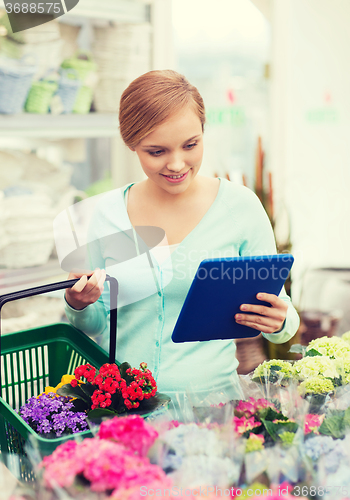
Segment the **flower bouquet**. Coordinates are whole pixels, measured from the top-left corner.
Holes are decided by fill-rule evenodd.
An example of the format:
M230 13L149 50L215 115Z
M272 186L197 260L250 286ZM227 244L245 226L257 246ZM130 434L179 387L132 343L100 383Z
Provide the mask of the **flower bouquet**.
M151 452L151 460L159 464L176 485L184 488L188 487L192 488L199 485L227 488L231 485L238 482L244 453L244 447L242 441L235 438L232 423L221 425L214 423L210 424L196 423L180 423L176 421L172 421L158 425L159 437Z
M21 407L18 413L23 419L34 431L47 437L59 437L63 434L72 434L88 430L88 425L86 421L86 414L82 412L73 411L74 405L70 397L58 396L52 392L38 396L34 397L28 399L25 405Z
M256 400L250 396L249 401L239 401L235 408L235 415L233 419L236 433L247 438L246 447L246 453L263 449L263 448L272 446L277 442L282 443L291 444L298 429L298 424L284 415L281 411L277 409L274 403L270 402L263 398Z
M264 388L267 395L273 394L294 384L298 386L298 393L311 405L309 413L321 413L325 411L322 405L331 406L338 399L346 399L350 403L350 388L346 389L350 384L350 346L346 333L343 338L335 337L323 337L312 340L307 346L293 345L291 351L302 354L302 358L294 363L277 359L266 361L259 365L251 375L251 380Z
M283 387L287 385L293 376L293 367L290 362L277 359L272 359L274 360L265 361L257 367L254 371L252 375L252 381L257 382L263 384L271 383L272 384L277 384Z
M146 363L141 363L139 369L133 368L126 362L119 365L106 363L98 370L89 364L78 366L74 372L74 377L69 384L64 385L57 390L58 395L72 397L75 411L85 411L90 419L119 415L129 412L146 414L160 407L168 405L170 398L163 394L157 393L157 385Z
M42 486L37 496L50 500L56 498L67 498L103 500L108 498L112 500L127 500L140 497L140 489L171 488L172 482L159 466L151 464L147 456L148 451L157 437L158 433L137 414L124 417L111 419L103 422L97 435L93 438L88 438L81 442L69 441L59 446L51 455L44 458L40 465L41 475L38 483Z
M91 422L99 425L104 417L109 417L131 413L138 413L145 416L152 412L166 408L170 400L168 396L158 393L156 383L146 363L140 363L140 369L132 368L127 362L119 365L106 363L98 370L89 364L78 366L75 370L74 375L63 375L61 382L55 387L46 387L45 392L37 397L30 398L20 409L18 413L35 432L46 438L57 438L89 430L88 419L90 423L90 430L94 427Z

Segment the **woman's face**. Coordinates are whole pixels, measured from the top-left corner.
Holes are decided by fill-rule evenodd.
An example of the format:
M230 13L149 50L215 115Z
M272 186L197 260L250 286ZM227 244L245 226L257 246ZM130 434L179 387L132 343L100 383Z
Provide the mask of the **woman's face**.
M190 185L198 172L202 162L203 152L203 135L201 122L198 116L190 107L186 107L178 113L169 117L170 118L142 140L135 148L137 154L143 169L148 178L158 186L169 193L176 194L184 192Z

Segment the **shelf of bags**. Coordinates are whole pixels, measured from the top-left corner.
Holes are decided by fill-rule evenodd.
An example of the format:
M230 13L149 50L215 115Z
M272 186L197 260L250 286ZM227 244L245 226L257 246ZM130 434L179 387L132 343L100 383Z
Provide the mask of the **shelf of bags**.
M80 0L77 6L67 13L67 17L73 17L78 16L87 17L92 19L96 19L129 23L141 23L150 21L150 5L144 1L136 0Z
M43 285L43 284L66 280L68 274L62 270L57 259L50 259L47 263L42 265L28 268L14 269L0 268L0 295L14 292L25 289Z
M115 137L118 133L118 118L117 114L111 113L65 114L59 115L39 115L26 113L15 115L0 115L0 138L5 137L24 137L47 138L84 138L107 137Z

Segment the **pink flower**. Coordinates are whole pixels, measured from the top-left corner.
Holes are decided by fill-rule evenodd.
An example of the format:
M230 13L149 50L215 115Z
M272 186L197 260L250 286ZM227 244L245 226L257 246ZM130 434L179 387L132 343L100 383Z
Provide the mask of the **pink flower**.
M255 417L252 417L248 419L243 416L239 418L235 416L233 419L234 427L235 432L239 434L243 434L243 433L256 427L261 425L260 422L256 422L254 418Z
M247 418L251 416L255 413L255 407L253 402L253 398L249 398L249 401L245 401L241 400L237 406L235 408L235 413L242 416L246 416Z
M305 416L304 427L304 433L307 434L313 432L316 434L319 434L318 429L322 423L325 415L309 414Z
M150 448L158 436L158 432L151 426L145 422L143 418L137 415L132 415L125 417L118 417L102 422L99 430L97 436L102 439L108 439L118 443L120 443L140 456L146 456Z
M269 407L275 410L277 410L274 404L263 398L261 398L255 401L255 410L258 411L262 409L269 408Z
M44 483L48 488L67 487L72 486L76 478L80 477L88 481L91 491L100 492L107 492L121 488L126 490L137 486L166 482L166 475L160 467L149 462L148 458L135 455L134 451L126 449L123 445L110 440L94 438L88 438L79 443L71 441L59 446L51 456L44 459L42 466L44 470Z
M47 487L51 488L55 488L56 486L65 487L71 486L75 479L76 475L80 474L83 470L84 466L82 462L76 458L77 441L68 441L60 446L49 456L45 456L40 466L45 469L44 474L44 482Z
M254 415L261 410L270 407L275 410L277 410L273 403L271 403L265 399L261 398L256 400L250 396L248 401L241 400L235 408L235 414L238 416L244 416L248 418Z
M257 441L260 441L263 445L265 441L265 440L264 436L261 434L257 434L251 433L249 437L249 439Z

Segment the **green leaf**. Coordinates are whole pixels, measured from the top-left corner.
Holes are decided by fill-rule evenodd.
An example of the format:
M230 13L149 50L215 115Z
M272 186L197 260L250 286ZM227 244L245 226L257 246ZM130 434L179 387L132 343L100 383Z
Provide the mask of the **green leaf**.
M90 383L81 384L80 388L88 397L90 400L92 396L93 392L98 389L98 386Z
M319 432L322 434L331 436L334 438L343 438L345 434L344 431L344 412L342 411L325 418L324 420L319 428Z
M170 397L164 394L157 392L155 396L147 400L143 400L140 402L140 406L136 409L127 412L133 414L138 414L142 415L146 413L152 412L163 407L167 408L170 401L172 401Z
M129 363L125 362L124 362L119 366L119 370L121 377L125 379L126 375L127 377L126 370L132 367L131 366Z
M288 352L293 353L301 354L303 355L305 350L305 346L304 346L300 344L293 344L290 348Z
M262 376L260 376L252 378L252 381L258 383L262 384L263 385L265 384L267 380L266 377Z
M259 414L262 420L263 419L268 421L272 421L276 419L281 420L288 420L288 417L284 416L282 413L278 412L272 408L270 407L260 411Z
M262 419L262 422L265 428L274 441L275 440L277 439L277 424L274 424L273 422Z
M305 357L309 357L319 356L323 355L316 350L316 349L311 349L305 352Z
M263 434L265 430L263 423L261 423L261 425L254 427L254 428L247 431L243 434L243 436L248 438L251 433L256 434Z
M105 416L116 416L117 414L116 412L106 408L97 408L88 412L88 418L91 419L97 419L101 418Z
M81 399L76 399L72 400L72 402L73 406L72 411L79 412L85 412L89 410L91 406L91 404L87 403Z
M343 428L346 429L350 427L350 407L345 410L345 411L343 419Z
M297 432L299 426L298 425L296 422L289 421L287 422L281 422L276 425L280 426L278 428L278 434L280 434L283 432L293 432L293 433Z
M69 384L65 384L60 388L56 391L59 395L72 397L76 398L81 399L87 403L91 402L90 401L90 400L82 390L79 386L73 387Z
M277 365L271 365L270 367L270 371L281 371L282 369L283 368Z
M263 419L262 422L268 432L274 441L278 440L279 439L279 435L284 432L296 432L298 428L298 424L295 422L287 421L289 422L278 422L276 423L269 421Z

